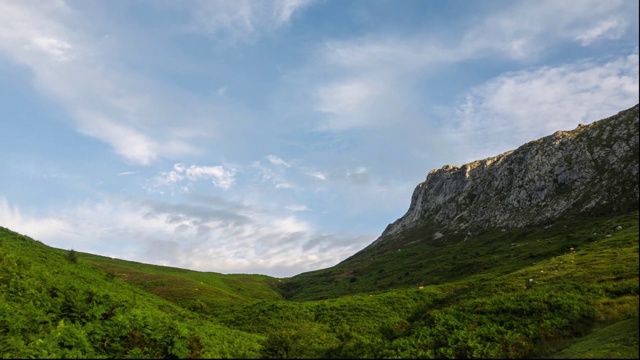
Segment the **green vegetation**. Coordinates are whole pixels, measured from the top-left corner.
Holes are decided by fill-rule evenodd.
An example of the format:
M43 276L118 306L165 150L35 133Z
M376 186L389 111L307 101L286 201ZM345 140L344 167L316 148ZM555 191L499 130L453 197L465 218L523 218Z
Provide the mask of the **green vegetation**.
M225 275L209 272L200 272L176 268L152 265L127 261L89 254L81 254L80 258L85 262L105 272L108 277L120 279L145 291L167 300L181 307L199 313L214 314L221 309L258 300L278 300L282 297L277 289L278 279L263 275L249 275L241 274Z
M67 255L67 259L70 263L74 263L74 264L78 262L77 253L75 252L76 251L72 249L68 251Z
M257 357L263 337L230 329L208 319L204 321L197 313L191 312L120 280L107 277L105 273L84 261L79 253L75 263L70 262L69 252L51 248L31 239L0 227L0 356L4 358L145 358L226 357Z
M0 356L10 358L92 357L101 358L217 358L221 357L244 358L552 358L638 358L638 286L639 270L638 211L629 214L567 219L543 226L488 231L480 234L445 234L436 240L429 224L366 249L334 267L282 279L259 275L222 275L137 263L77 252L55 249L0 227Z
M371 246L332 268L300 274L283 282L282 288L286 298L294 300L311 300L337 297L349 294L374 291L383 291L391 288L424 286L457 282L481 284L488 286L520 276L511 286L522 287L527 279L534 277L537 283L553 274L557 281L564 280L577 283L607 280L599 277L612 272L624 272L624 278L633 282L638 276L637 245L637 211L624 216L596 217L566 220L540 226L509 229L498 229L468 237L466 233L446 234L435 240L429 224L411 230L393 238L387 239L378 246ZM549 264L553 264L552 272L539 272L548 270ZM625 250L615 250L623 245L630 247ZM622 226L622 230L614 230L618 226Z
M615 323L586 336L579 341L553 356L553 358L576 359L592 358L594 359L599 358L603 359L610 358L632 358L636 359L640 357L638 349L639 335L639 320L637 316L632 317L632 318Z

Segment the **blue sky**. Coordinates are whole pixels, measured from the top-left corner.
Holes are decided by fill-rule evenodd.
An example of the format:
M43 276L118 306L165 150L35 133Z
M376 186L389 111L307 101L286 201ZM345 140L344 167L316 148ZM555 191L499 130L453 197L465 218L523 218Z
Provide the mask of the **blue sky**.
M493 156L540 137L615 114L638 103L638 1L307 1L303 0L257 1L24 1L0 0L0 225L28 235L54 247L90 252L124 259L221 273L257 273L283 277L334 265L373 242L385 227L406 212L414 188L431 169Z

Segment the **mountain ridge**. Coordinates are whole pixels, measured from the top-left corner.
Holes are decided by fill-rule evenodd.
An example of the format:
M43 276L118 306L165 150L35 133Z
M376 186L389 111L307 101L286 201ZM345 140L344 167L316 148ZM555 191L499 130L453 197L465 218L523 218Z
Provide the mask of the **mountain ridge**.
M460 166L448 165L430 171L425 181L417 185L413 193L409 209L403 216L387 226L379 238L369 246L374 246L382 241L417 226L427 218L439 230L434 237L442 236L444 230L466 230L470 233L487 228L511 228L543 223L568 213L597 213L605 211L624 211L637 208L638 202L638 162L638 104L609 118L596 121L588 125L579 125L575 130L561 131L529 142L511 151Z

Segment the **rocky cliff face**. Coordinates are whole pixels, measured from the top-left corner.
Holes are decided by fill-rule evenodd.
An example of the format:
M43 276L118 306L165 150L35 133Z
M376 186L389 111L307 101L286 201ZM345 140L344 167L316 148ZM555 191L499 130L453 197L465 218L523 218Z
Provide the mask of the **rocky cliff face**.
M387 227L379 240L413 228L428 221L438 229L453 229L473 232L480 229L518 227L543 223L565 215L631 210L638 208L638 178L639 166L638 105L609 118L586 125L581 125L570 131L559 131L549 136L528 143L513 151L460 166L449 165L430 171L425 181L417 186L413 194L409 209L405 215Z

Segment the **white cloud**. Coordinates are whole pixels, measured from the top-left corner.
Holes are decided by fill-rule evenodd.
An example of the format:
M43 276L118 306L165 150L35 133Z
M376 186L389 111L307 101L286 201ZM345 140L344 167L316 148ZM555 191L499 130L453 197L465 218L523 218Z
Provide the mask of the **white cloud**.
M371 180L367 168L363 166L359 166L354 169L351 169L347 170L346 174L346 178L351 182L358 184L362 184L367 183Z
M24 214L16 207L11 207L6 198L0 196L0 224L9 229L31 237L35 239L44 239L53 236L63 236L75 233L75 229L61 219L55 216L47 217L37 217Z
M173 170L161 173L153 179L151 184L147 189L153 192L163 192L163 188L171 190L171 195L175 194L176 187L182 191L189 191L192 184L200 180L210 180L217 187L227 190L231 188L235 183L235 176L238 171L234 168L230 168L219 165L217 166L205 166L191 165L188 167L182 163L178 163L173 165Z
M95 34L97 29L88 29L86 22L81 21L82 15L69 8L62 1L42 2L0 2L0 53L31 70L33 83L40 91L61 104L71 115L72 125L81 133L109 144L117 154L134 163L148 165L159 157L169 157L198 153L191 140L195 137L209 136L213 132L214 122L205 120L216 116L225 111L218 104L208 105L192 94L167 86L128 70L120 55L110 47L104 38ZM186 127L195 122L200 125L199 133L184 133L176 124Z
M57 60L63 61L69 59L71 55L70 54L72 47L69 43L55 38L49 37L36 37L31 39L31 44L46 55L50 56Z
M282 159L274 155L268 155L267 157L268 161L275 165L283 166L288 168L292 166L291 165Z
M57 208L54 215L26 215L9 205L5 198L0 198L0 224L13 230L24 233L53 247L89 252L124 259L159 264L163 264L196 270L229 273L257 273L283 277L334 265L372 241L371 237L346 234L320 234L308 223L290 214L283 215L225 201L217 202L212 198L204 205L179 204L153 201L106 201L84 204L66 208Z
M219 0L202 0L190 4L190 12L194 22L194 26L197 30L206 32L216 36L222 35L224 39L250 41L265 32L272 31L290 22L293 15L311 4L313 0L284 0L262 1L238 0L231 1Z
M192 181L196 181L202 179L208 179L212 180L213 184L224 189L229 189L235 182L234 176L236 172L236 169L227 169L222 166L200 166L192 165L184 171L188 179Z
M532 2L521 2L513 3L489 16L479 23L469 27L459 46L460 53L467 57L493 53L501 56L525 61L530 57L537 57L542 53L561 42L569 40L579 41L584 45L591 43L593 39L604 35L612 39L631 29L629 22L625 21L638 5L622 0L604 2L595 0L590 1L570 2L547 0ZM598 23L594 29L593 23Z
M90 113L86 111L78 111L78 117L81 121L77 130L84 134L101 140L111 145L116 153L133 162L144 165L148 165L157 157L159 146L154 140L136 130L131 127L103 117L99 114Z
M603 20L594 27L575 37L576 40L580 41L581 45L587 46L596 41L602 39L616 39L621 37L628 26L625 21L618 19L609 19L607 20Z
M136 174L138 172L132 171L126 171L118 173L118 176L127 176Z
M266 165L259 161L255 161L251 164L251 168L257 170L259 176L260 182L273 184L276 189L295 189L299 187L289 180L285 174L285 169L291 166L279 158L272 155L266 157L272 165L277 165L274 167Z
M482 156L491 156L516 147L524 143L552 133L561 129L573 129L580 123L588 123L609 116L638 103L639 92L638 53L600 63L590 62L568 64L556 67L544 67L502 75L477 88L470 91L458 109L458 122L449 131L455 135L455 142L459 147L460 152L470 152L470 148L483 149ZM474 156L480 156L477 152Z
M348 81L326 85L319 88L316 92L316 97L317 101L316 108L317 111L328 114L329 118L326 123L321 126L321 130L342 130L367 124L372 119L365 115L369 110L373 102L380 93L378 86L370 82L359 80L361 81Z
M402 37L374 33L347 40L327 40L320 47L305 71L299 72L299 88L307 87L311 89L305 96L312 100L308 106L324 117L316 129L331 131L342 131L354 128L389 126L401 126L399 122L409 123L425 116L420 104L428 100L429 92L438 93L435 83L446 80L438 79L439 71L457 63L495 58L529 64L557 47L575 41L588 45L600 39L617 39L637 25L637 19L628 15L637 11L637 4L624 1L584 1L578 2L538 1L511 3L499 8L488 5L492 10L483 17L472 17L472 21L456 23L457 33L447 33L444 37L425 31ZM425 98L418 97L421 92Z
M311 177L320 180L325 181L327 180L327 176L324 173L320 172L315 171L311 172L308 172L307 175Z
M291 189L296 188L296 186L290 183L277 183L275 186L276 189Z

